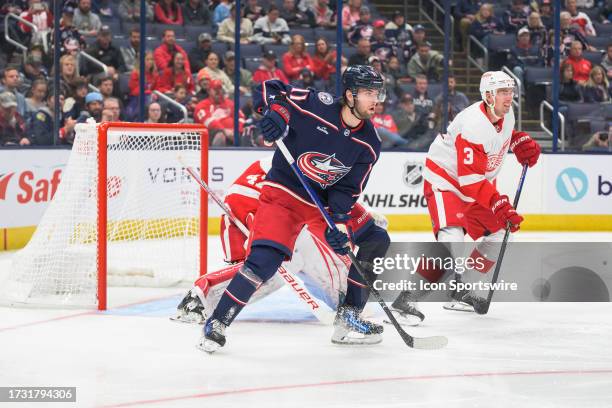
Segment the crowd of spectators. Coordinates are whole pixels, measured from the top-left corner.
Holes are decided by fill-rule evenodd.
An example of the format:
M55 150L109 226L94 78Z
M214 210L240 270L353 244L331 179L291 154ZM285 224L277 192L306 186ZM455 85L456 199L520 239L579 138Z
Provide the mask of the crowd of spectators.
M335 0L245 0L240 11L231 0L147 0L146 19L152 30L147 32L147 51L145 55L145 121L150 122L195 122L207 125L212 145L261 145L250 98L253 87L262 81L275 78L299 87L312 87L322 91L334 92L337 78L335 32L337 10ZM0 16L13 12L36 26L36 31L16 20L9 20L9 35L28 47L25 53L5 41L0 44L0 144L42 145L73 142L75 124L92 117L96 120L137 120L139 115L140 73L140 0L65 0L60 23L60 87L53 85L53 16L47 0L6 0L0 8ZM379 106L373 119L386 148L426 149L440 129L444 110L452 118L470 103L466 95L456 90L456 78L449 77L449 104L443 109L440 83L444 55L429 42L427 26L407 23L402 12L396 11L388 18L381 16L372 5L359 0L348 0L341 10L344 36L341 69L351 64L370 64L384 76L388 100ZM507 55L507 63L517 76L522 76L526 66L550 64L552 17L548 0L528 4L522 0L513 0L512 5L500 13L492 5L475 0L460 0L455 7L460 43L464 43L469 33L486 44L492 33L512 33L518 39ZM562 14L564 70L573 74L570 81L564 79L562 94L581 101L610 101L612 46L608 46L599 64L593 65L582 57L582 49L593 50L588 39L597 34L589 16L576 8L576 0L567 0L566 10ZM44 134L52 127L54 93L56 88L60 91L61 121L59 135ZM241 16L240 37L241 54L239 82L235 84L235 21L238 12ZM234 140L234 93L236 85L240 94L239 141ZM175 103L187 108L187 119ZM104 64L103 68L84 53Z

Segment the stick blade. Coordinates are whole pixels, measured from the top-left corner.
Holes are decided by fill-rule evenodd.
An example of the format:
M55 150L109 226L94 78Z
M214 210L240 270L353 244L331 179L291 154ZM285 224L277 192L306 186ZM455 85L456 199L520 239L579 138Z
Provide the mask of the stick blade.
M431 336L433 337L413 338L412 348L419 349L424 349L429 350L440 349L446 347L448 343L448 338L444 336Z

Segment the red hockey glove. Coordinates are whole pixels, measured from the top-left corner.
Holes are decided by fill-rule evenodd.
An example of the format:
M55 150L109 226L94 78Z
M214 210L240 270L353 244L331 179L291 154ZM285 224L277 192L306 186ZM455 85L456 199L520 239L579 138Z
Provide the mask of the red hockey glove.
M526 164L530 167L535 165L540 155L541 149L538 143L529 136L526 132L514 131L511 140L510 150L513 151L519 163Z
M491 210L502 226L506 227L510 222L510 231L514 233L519 230L520 224L523 220L523 217L519 215L510 203L507 195L501 195L497 194L492 197L490 204Z

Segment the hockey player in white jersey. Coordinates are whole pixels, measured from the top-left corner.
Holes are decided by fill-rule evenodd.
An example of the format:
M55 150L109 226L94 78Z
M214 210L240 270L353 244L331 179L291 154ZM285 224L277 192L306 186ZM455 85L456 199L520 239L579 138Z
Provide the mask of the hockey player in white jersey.
M472 255L475 260L479 255L486 260L481 267L472 272L484 274L491 270L496 261L499 245L494 244L503 240L505 227L509 221L513 233L518 230L523 219L512 206L507 195L498 193L494 183L509 150L513 152L519 163L534 167L540 154L540 146L525 132L514 130L515 120L512 103L516 85L514 80L503 71L488 71L481 76L480 87L482 101L473 104L458 114L449 126L446 134L439 134L431 145L426 158L424 190L434 233L438 242L463 242L466 232L474 241L481 239L471 254L460 254L448 244L448 248L453 257ZM393 303L394 314L406 324L418 324L424 317L416 308L414 302L425 293L402 292ZM456 310L474 311L474 306L481 300L468 291L451 294L452 302L445 307ZM432 282L437 282L454 275L456 271L418 270L419 278Z

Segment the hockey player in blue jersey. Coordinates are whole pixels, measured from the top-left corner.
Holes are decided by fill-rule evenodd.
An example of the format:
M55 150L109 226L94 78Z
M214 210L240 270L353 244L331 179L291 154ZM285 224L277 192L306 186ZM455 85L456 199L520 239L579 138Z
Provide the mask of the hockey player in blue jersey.
M384 256L390 242L387 232L371 221L353 234L345 226L351 222L351 210L365 187L372 169L379 157L381 141L369 119L375 112L375 105L384 101L385 93L384 82L380 74L369 66L358 65L348 67L342 77L343 93L342 98L335 98L327 92L296 88L276 80L265 81L254 94L254 108L264 115L260 123L264 139L270 143L280 139L289 127L284 142L302 171L338 226L338 231L326 229L325 238L337 254L347 255L349 241L360 247L356 258L369 270L374 258ZM249 251L244 265L227 287L212 315L207 321L198 347L207 352L213 352L226 343L225 331L258 288L275 274L282 261L291 257L297 236L305 225L325 224L323 218L281 153L277 151L274 155L271 169L267 175L260 196L260 204L252 226ZM367 286L355 268L351 267L348 276L346 299L338 308L331 342L339 344L374 344L382 341L383 326L362 319L360 315L369 295Z

